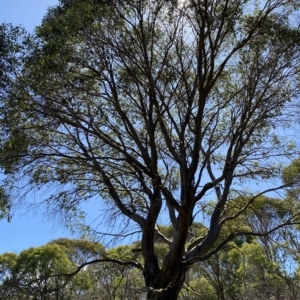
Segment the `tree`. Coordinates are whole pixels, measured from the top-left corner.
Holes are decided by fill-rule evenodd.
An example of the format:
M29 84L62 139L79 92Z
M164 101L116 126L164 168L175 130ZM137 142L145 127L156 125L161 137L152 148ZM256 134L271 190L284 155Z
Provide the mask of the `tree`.
M298 262L299 232L297 228L290 226L283 227L267 236L249 237L239 237L228 243L224 249L216 254L206 261L197 264L190 270L189 279L186 284L200 295L194 299L297 299L299 296L299 280L297 274ZM285 219L293 214L291 206L289 205L289 201L284 201L272 198L260 197L256 203L252 204L247 213L234 220L233 227L238 225L244 229L251 228L257 232L259 227L263 227L260 231L275 227L274 221L281 223ZM224 239L232 229L227 227L222 233Z
M25 31L20 28L15 28L10 25L1 24L0 27L0 99L5 98L9 89L11 86L11 78L13 74L13 67L12 69L13 59L10 54L18 52L20 49L16 40L18 36L25 34ZM9 197L4 188L0 188L0 219L5 218L9 221L11 217L10 211L11 205Z
M40 247L26 249L18 255L14 253L5 253L0 256L0 291L1 299L67 299L71 300L98 299L146 299L143 281L138 270L129 265L122 266L112 262L103 262L99 264L87 264L83 270L75 276L71 276L67 273L77 269L84 262L101 257L109 257L118 260L124 260L143 259L134 251L140 245L136 243L104 250L102 245L83 240L58 239ZM184 287L179 294L178 299L209 299L213 300L226 299L299 299L299 268L298 241L287 249L285 243L280 243L278 239L270 239L270 246L266 247L257 237L245 241L238 240L228 243L226 247L206 261L194 264L187 274ZM159 262L162 261L167 250L162 241L156 245ZM200 224L195 223L190 230L197 232L201 228ZM284 254L286 250L295 251L291 258ZM166 236L172 227L161 227ZM293 273L288 269L288 261L293 265ZM294 230L293 236L298 236L298 230Z
M196 263L207 260L235 239L250 236L266 236L285 226L291 226L299 222L299 210L294 210L283 219L275 219L271 227L242 227L235 220L243 216L264 195L280 192L298 181L281 182L282 167L296 157L298 148L296 137L292 135L292 127L297 121L297 99L299 92L299 35L294 16L299 8L298 1L266 0L259 3L253 0L156 1L148 0L120 1L61 0L59 5L49 10L36 34L26 39L14 61L15 70L9 92L2 97L1 124L4 135L1 141L1 163L7 174L6 187L14 187L19 200L27 190L51 187L52 193L41 200L51 211L77 217L79 204L92 198L98 199L122 234L134 226L141 232L141 250L143 261L113 260L121 265L126 264L142 270L148 299L177 299L188 270ZM190 228L195 221L202 223L202 231L190 242ZM167 225L173 225L170 239L160 231L158 224L163 221ZM158 260L157 240L164 241L167 252L163 259ZM216 200L213 207L207 209L211 200Z
M88 276L83 272L71 278L62 275L74 271L75 265L68 258L64 248L54 242L40 247L27 249L23 251L18 255L14 253L5 253L0 256L0 268L1 280L0 291L1 299L8 299L10 300L17 299L76 299L76 293L82 296L90 289L90 284ZM60 274L59 277L54 275Z
M72 240L64 238L52 241L45 245L36 248L32 247L23 251L18 255L14 253L5 253L0 256L0 298L9 300L20 299L58 300L93 299L142 299L123 287L130 283L131 287L137 284L142 287L141 283L142 279L131 266L118 267L118 265L108 262L100 264L87 264L85 268L81 272L77 272L78 267L89 260L107 256L113 257L117 259L124 258L124 254L131 259L132 253L130 247L120 247L108 250L107 254L102 245L85 240ZM72 271L77 273L71 276L69 275Z

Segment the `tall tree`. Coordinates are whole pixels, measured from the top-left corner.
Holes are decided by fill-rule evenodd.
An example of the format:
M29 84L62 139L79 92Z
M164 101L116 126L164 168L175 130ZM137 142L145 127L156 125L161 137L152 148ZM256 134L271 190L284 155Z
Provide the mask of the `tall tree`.
M119 260L120 264L127 263L142 270L149 299L176 299L183 285L187 270L197 262L207 260L231 241L241 236L265 236L282 227L299 223L298 211L282 220L275 220L270 227L242 227L234 220L245 214L261 195L282 190L296 181L280 182L282 166L297 153L297 140L289 127L297 121L297 109L300 37L294 19L300 2L289 0L203 0L178 1L146 0L120 1L61 0L58 6L50 9L33 37L27 39L15 61L15 71L9 93L3 97L1 109L3 137L1 141L1 163L7 174L7 187L14 186L18 196L29 189L47 187L52 193L44 197L45 205L57 212L76 214L76 208L84 201L94 198L123 231L134 226L141 232L142 263ZM203 222L202 233L190 241L190 228L195 220ZM166 243L167 253L160 262L156 246L157 236ZM173 228L171 239L164 235L158 228L159 219ZM207 211L208 200L216 200L214 207Z

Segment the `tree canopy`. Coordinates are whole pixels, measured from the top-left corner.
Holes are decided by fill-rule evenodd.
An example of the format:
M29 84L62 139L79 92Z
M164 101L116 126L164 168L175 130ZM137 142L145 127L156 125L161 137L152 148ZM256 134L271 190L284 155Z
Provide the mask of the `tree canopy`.
M14 47L5 50L9 67L4 70L7 83L1 88L1 138L0 161L5 174L5 190L12 198L21 200L29 191L48 190L40 200L49 211L77 218L81 203L93 198L106 212L106 216L120 234L140 231L143 262L127 261L134 267L142 270L149 299L177 299L190 267L214 256L231 242L257 236L267 236L284 227L298 225L300 211L295 196L291 193L299 182L299 176L282 171L299 155L299 141L295 132L298 122L300 37L296 21L300 2L289 0L221 0L159 1L148 0L118 1L61 0L58 5L50 9L34 34L27 36L19 30L6 28L6 34ZM157 241L163 241L167 250L160 261ZM202 228L191 238L191 228L196 221ZM160 229L161 224L171 226L170 236L165 235ZM272 222L265 223L266 216L271 216Z

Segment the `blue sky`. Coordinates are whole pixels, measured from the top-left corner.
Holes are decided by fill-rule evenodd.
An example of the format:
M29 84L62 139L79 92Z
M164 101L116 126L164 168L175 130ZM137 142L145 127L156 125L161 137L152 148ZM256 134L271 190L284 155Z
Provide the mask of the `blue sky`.
M15 25L21 25L25 27L29 31L33 30L35 26L39 25L48 7L58 4L58 0L0 0L0 23L4 22L11 23Z
M0 253L11 251L18 252L29 247L34 246L42 245L51 240L61 237L70 237L70 234L67 230L52 222L48 221L40 215L27 214L19 212L16 212L13 217L12 221L9 223L5 220L0 221ZM4 22L11 23L15 25L21 25L29 31L33 31L35 26L39 25L48 7L58 4L58 0L0 0L0 23Z

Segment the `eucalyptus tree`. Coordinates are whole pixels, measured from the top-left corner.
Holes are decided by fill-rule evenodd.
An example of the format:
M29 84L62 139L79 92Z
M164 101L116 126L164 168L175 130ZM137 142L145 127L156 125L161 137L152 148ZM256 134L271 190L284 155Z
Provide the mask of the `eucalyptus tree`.
M1 163L7 175L5 184L16 200L32 189L48 188L41 202L54 212L74 215L80 204L92 198L107 211L106 217L116 220L116 229L123 233L134 227L141 233L141 246L142 260L114 260L115 264L127 264L142 271L148 299L176 299L183 285L187 271L196 263L210 258L237 237L265 236L284 226L297 224L299 211L295 209L282 220L275 220L271 227L244 227L234 220L245 214L261 195L282 191L296 181L281 182L281 167L296 156L298 143L292 127L297 123L297 99L299 92L299 45L300 39L296 22L300 2L291 0L192 0L188 1L136 0L131 1L61 0L57 6L50 9L34 35L25 39L14 61L15 72L7 94L2 97L1 112L2 120ZM164 242L168 250L163 259L159 261L156 247L157 237ZM203 222L203 230L191 240L189 230L194 221ZM157 224L162 222L173 227L171 237L164 236ZM216 200L213 208L207 211L208 200Z

